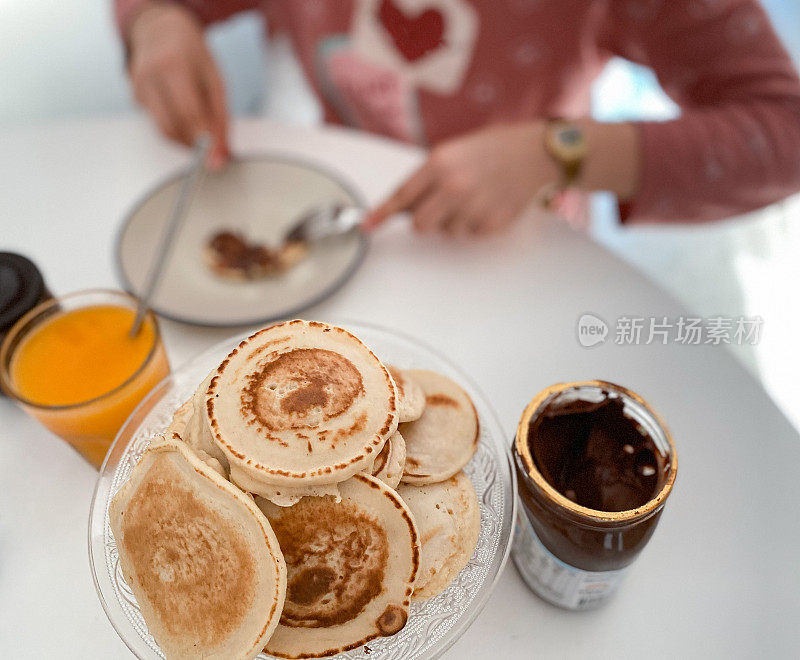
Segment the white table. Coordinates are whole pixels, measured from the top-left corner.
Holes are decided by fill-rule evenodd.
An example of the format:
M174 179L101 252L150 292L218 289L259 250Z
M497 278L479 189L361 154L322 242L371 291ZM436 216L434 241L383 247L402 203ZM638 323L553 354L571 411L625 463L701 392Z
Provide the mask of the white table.
M649 399L668 421L677 444L680 464L677 484L658 529L614 601L601 611L577 614L554 609L529 592L509 563L484 611L446 657L694 657L787 656L800 654L800 517L795 502L800 450L799 437L758 385L720 346L649 345L581 347L576 340L576 319L588 311L612 322L622 315L677 317L684 312L677 303L629 268L581 236L548 219L523 222L509 235L480 242L457 242L415 236L398 224L378 233L363 267L344 290L306 313L306 317L365 319L417 336L455 360L484 389L503 421L509 441L524 405L540 388L558 381L600 377L627 385ZM87 515L96 473L66 446L5 400L0 408L0 644L8 658L130 658L105 617L91 582L87 557ZM118 284L113 276L112 245L122 215L143 190L185 161L186 153L159 140L144 120L131 118L55 124L0 132L0 223L3 248L24 252L38 263L54 293ZM375 202L420 161L416 150L341 130L303 131L260 121L240 121L234 126L233 145L243 150L273 149L309 155L348 175ZM164 334L173 366L235 331L200 329L164 321Z

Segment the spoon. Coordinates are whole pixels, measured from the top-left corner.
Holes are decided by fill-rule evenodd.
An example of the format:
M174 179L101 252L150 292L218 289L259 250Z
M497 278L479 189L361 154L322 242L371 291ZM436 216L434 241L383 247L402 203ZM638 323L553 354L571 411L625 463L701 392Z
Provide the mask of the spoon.
M303 213L289 225L283 236L283 244L294 242L310 243L318 240L347 233L351 230L360 226L366 214L364 209L339 203L317 207Z
M211 137L207 134L200 134L195 142L191 164L187 172L182 179L171 213L147 275L147 279L138 303L135 317L128 336L132 338L138 334L151 299L160 280L171 247L190 205L193 196L199 182L211 143Z

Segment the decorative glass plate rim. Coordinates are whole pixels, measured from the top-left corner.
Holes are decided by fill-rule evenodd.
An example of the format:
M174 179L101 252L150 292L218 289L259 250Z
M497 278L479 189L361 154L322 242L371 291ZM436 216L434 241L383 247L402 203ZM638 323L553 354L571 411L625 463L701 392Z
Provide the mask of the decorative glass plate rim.
M471 466L484 447L492 453L504 499L501 504L500 529L482 581L470 587L475 591L468 599L464 610L457 612L455 621L426 648L416 649L414 657L439 657L461 637L482 610L495 587L508 559L516 513L516 477L510 453L505 445L502 426L494 410L483 393L459 367L438 351L414 337L373 323L337 318L334 323L353 331L357 336L373 334L382 335L390 341L404 344L419 355L431 358L453 374L473 399L480 413L482 445L466 469ZM106 543L108 501L116 490L114 485L121 463L136 442L136 433L145 425L152 410L175 385L176 378L209 360L223 357L247 334L238 334L217 343L183 364L155 387L131 414L118 433L100 470L91 503L88 530L89 564L98 597L108 620L123 642L136 657L142 658L148 647L152 656L158 655L127 614L107 568L108 554ZM451 591L458 580L458 577L442 594L421 604L412 603L412 620L415 608L420 609ZM336 658L352 657L365 647L360 647L349 654L340 654ZM489 441L482 440L488 426ZM482 513L484 509L483 496L479 495ZM380 638L375 643L395 638ZM367 337L364 342L372 348ZM259 658L272 657L261 654ZM138 421L134 429L128 429Z

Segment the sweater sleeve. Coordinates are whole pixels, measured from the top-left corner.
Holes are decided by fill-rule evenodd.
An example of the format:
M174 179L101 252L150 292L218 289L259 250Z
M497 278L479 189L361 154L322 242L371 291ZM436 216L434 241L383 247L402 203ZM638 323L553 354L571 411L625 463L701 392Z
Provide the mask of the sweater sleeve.
M664 89L681 107L681 117L667 122L641 122L642 169L638 196L620 207L623 222L704 221L743 213L770 204L800 190L800 78L757 0L677 0L635 3L611 1L608 48L622 57L652 67Z
M184 7L193 13L203 25L223 20L238 12L253 9L261 6L259 0L166 0ZM123 39L126 39L131 21L142 7L153 0L114 0L115 19L118 30Z

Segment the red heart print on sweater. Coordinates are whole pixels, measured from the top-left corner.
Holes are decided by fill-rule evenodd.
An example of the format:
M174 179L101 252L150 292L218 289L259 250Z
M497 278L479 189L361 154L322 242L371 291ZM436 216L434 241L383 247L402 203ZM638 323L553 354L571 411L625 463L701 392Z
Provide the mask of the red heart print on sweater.
M407 61L414 62L443 44L444 28L444 19L442 13L434 9L429 9L420 13L416 17L411 17L406 14L395 4L394 0L382 0L379 9L379 18L399 51Z

